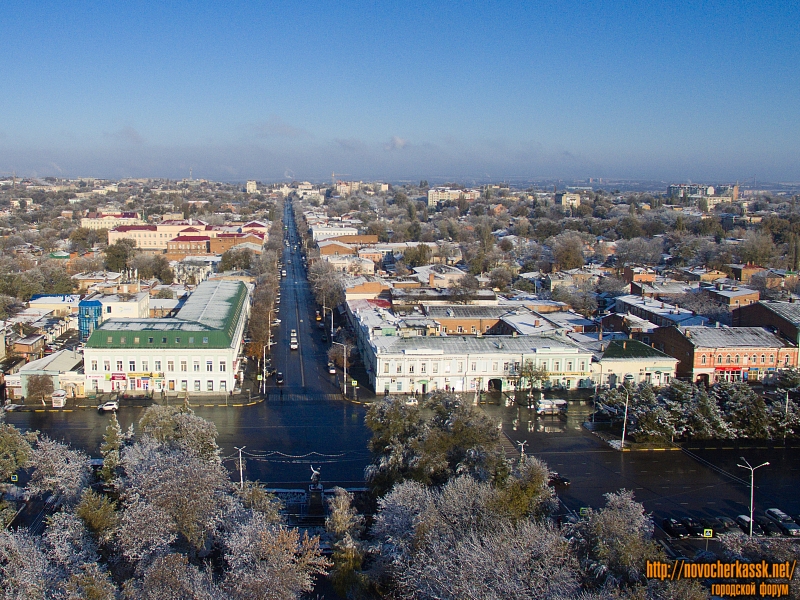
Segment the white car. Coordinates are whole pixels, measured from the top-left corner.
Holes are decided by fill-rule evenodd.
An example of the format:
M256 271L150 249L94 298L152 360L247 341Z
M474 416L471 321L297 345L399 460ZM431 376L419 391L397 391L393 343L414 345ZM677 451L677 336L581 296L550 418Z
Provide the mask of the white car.
M336 369L334 364L332 363L328 363L328 370L329 374L336 374Z
M297 333L295 329L292 329L290 332L290 337L295 338L297 337Z
M103 412L110 411L117 411L119 408L119 403L116 401L108 401L99 406L98 409Z
M299 346L297 339L295 339L293 338L290 343L290 350L298 350Z
M273 319L271 322L272 326L276 326L280 324L281 322L281 320L279 319Z

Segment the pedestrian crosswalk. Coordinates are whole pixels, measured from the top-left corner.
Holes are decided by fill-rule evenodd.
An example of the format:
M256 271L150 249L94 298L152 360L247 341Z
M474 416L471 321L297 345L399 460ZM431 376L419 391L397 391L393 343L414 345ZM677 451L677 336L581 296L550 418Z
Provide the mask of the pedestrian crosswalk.
M304 393L300 390L284 390L282 395L280 391L271 391L267 396L267 402L298 402L338 401L344 400L342 394L331 393L327 394L323 393Z

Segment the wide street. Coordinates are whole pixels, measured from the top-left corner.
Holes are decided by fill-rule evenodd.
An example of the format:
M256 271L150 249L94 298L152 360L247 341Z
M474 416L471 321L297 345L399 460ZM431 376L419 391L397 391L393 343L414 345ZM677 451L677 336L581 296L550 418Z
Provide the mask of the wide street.
M364 485L363 472L370 458L366 446L370 435L364 424L365 406L341 399L336 382L340 376L327 374L327 343L323 343L315 316L316 308L300 257L293 215L287 202L285 218L290 246L284 246L282 262L287 274L281 281L280 325L273 328L276 343L271 349L272 368L285 374L285 384L277 385L273 376L267 380L267 399L249 407L196 407L195 413L216 423L226 466L238 478L238 447L243 447L245 476L275 487L296 488L307 485L311 465L322 468L322 482L357 487ZM571 486L558 491L565 506L571 510L604 504L603 494L626 487L658 518L686 515L734 517L747 511L749 504L749 474L736 466L743 455L754 465L769 461L771 465L757 471L755 499L757 511L776 506L793 515L800 515L800 501L795 492L800 474L800 454L793 450L767 449L646 452L615 452L581 425L590 413L590 405L571 400L568 417L537 417L531 409L489 403L482 409L503 424L503 430L513 442L528 441L524 451L544 459L550 467L572 480ZM97 456L108 417L90 409L72 412L12 412L6 420L24 429L37 429ZM144 409L123 406L117 417L124 429L138 421ZM289 350L290 330L298 330L299 350Z

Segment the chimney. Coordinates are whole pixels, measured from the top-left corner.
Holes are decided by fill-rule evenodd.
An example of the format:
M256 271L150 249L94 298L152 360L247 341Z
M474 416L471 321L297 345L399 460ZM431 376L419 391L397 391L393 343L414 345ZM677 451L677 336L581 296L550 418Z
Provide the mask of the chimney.
M433 288L434 287L435 287L434 281L435 279L435 274L433 273L429 273L429 287Z

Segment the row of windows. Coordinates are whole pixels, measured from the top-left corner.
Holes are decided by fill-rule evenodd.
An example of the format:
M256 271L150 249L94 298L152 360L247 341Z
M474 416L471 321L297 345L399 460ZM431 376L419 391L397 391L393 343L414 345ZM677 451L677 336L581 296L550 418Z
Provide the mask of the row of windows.
M487 372L488 363L484 361L480 362L475 361L470 363L470 371L477 372L480 367L481 372ZM520 362L511 363L503 362L503 371L508 372L513 366L513 371L518 372L520 368ZM428 374L428 363L423 362L418 364L420 368L419 374ZM552 368L553 372L560 372L562 363L557 360L552 362ZM403 364L398 361L395 365L395 374L403 374ZM439 362L434 362L431 366L431 373L435 374L439 373ZM464 372L464 361L457 361L457 366L456 373L460 373ZM409 363L407 370L408 374L415 374L416 368L415 363ZM572 372L575 363L572 361L566 361L566 372ZM390 365L388 361L383 364L383 374L390 374ZM491 362L491 372L494 373L498 372L499 362ZM451 362L444 362L444 373L451 373ZM586 370L586 361L579 361L579 371L582 372ZM541 364L546 370L549 366L546 361Z
M188 344L195 344L195 336L188 336ZM124 336L120 338L120 344L127 344L127 337ZM136 336L133 339L133 344L140 344L140 337ZM202 337L202 344L209 344L209 337ZM154 337L147 337L147 343L152 344L154 343L155 339ZM113 336L107 336L107 344L113 344ZM161 343L165 345L168 341L168 337L161 337ZM176 344L180 344L182 339L181 337L177 337L173 340Z
M128 372L150 372L150 364L149 360L141 360L139 364L142 368L138 369L136 360L128 360ZM163 361L159 359L153 361L153 370L156 372L162 372ZM175 372L175 360L166 360L166 372ZM115 372L124 372L124 361L119 359L114 362L116 367ZM205 372L214 372L214 360L207 360L205 363ZM112 360L103 360L103 372L111 372ZM179 363L180 372L188 372L188 360L180 360ZM201 361L192 361L192 372L201 372ZM219 368L219 372L227 372L227 362L221 359L218 364ZM91 362L91 371L98 372L99 361L94 358Z
M729 354L724 356L725 364L740 364L741 358L739 354L735 354L733 357ZM709 359L714 362L714 354L707 358L706 355L701 355L701 364L706 365ZM723 364L723 355L721 354L716 355L716 364ZM760 364L767 364L766 358L766 354L760 354ZM751 363L758 364L758 355L753 354L751 358ZM790 364L790 355L786 355L783 357L785 366ZM769 354L769 364L773 363L775 359L775 354ZM747 361L749 355L744 355L744 360Z

